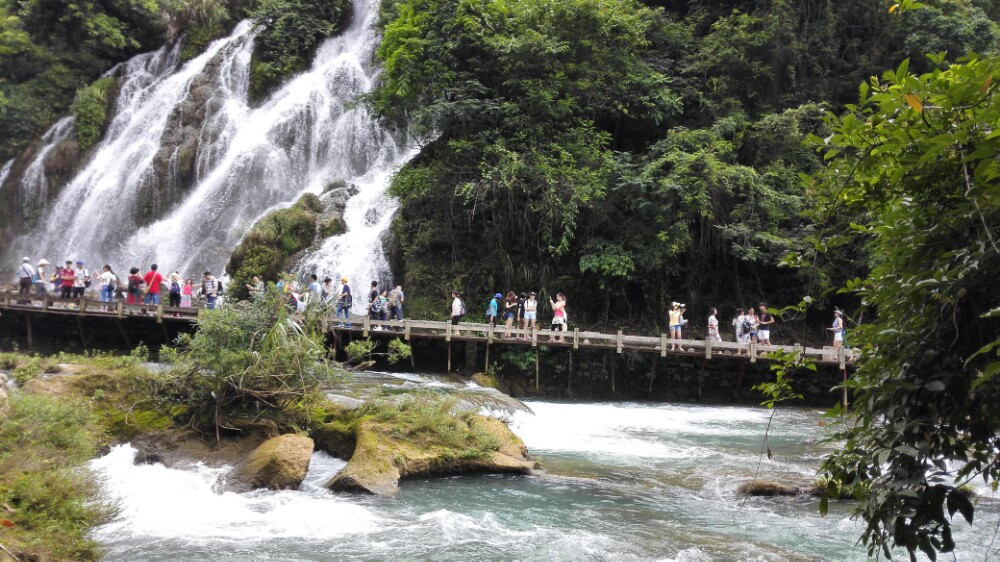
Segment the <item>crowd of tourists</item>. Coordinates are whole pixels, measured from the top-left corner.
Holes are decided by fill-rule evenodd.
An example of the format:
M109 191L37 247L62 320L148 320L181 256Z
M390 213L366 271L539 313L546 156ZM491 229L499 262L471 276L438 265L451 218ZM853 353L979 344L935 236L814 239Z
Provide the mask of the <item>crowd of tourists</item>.
M83 260L66 260L63 266L42 259L33 265L30 257L24 257L17 270L19 303L30 304L32 298L39 299L51 294L56 295L63 299L78 299L87 295L94 296L108 308L120 301L129 304L159 305L164 295L163 304L173 307L192 307L196 300L202 301L207 308L214 308L223 291L222 283L209 271L205 271L196 285L194 278L184 278L178 271L165 275L160 272L157 264L151 264L146 272L142 273L138 267L131 267L127 276L121 278L108 263L97 270L89 270ZM59 303L64 306L73 306L72 303Z
M90 293L109 307L119 301L129 304L160 305L162 295L166 296L165 304L172 307L192 307L196 301L214 309L223 292L223 284L209 271L205 271L198 284L176 271L165 276L154 262L145 273L133 266L123 281L107 263L98 271L90 271L82 260L66 260L62 268L43 259L34 264L25 256L17 270L20 303L29 304L31 298L42 298L51 293L66 299L76 299ZM316 274L310 274L305 290L300 290L298 283L290 275L277 282L276 289L287 297L290 308L301 311L312 302L335 309L339 327L351 328L353 296L348 277L342 277L338 285L328 276L320 283ZM529 331L538 329L540 308L536 291L516 293L511 290L506 295L496 292L486 305L485 322L492 326L503 325L505 338L521 337L530 340L528 335L513 336L512 329ZM755 307L737 308L732 323L736 343L740 344L737 354L749 354L749 344L771 345L771 331L776 322L764 302ZM367 314L373 320L402 320L405 294L400 284L391 289L380 288L377 281L372 281L367 298ZM671 351L681 350L681 339L688 323L685 303L672 302L667 318ZM567 297L561 292L547 302L552 314L550 328L554 332L566 332L568 328ZM833 333L833 348L845 346L846 327L842 313L836 310L833 325L826 329ZM450 312L452 324L457 326L469 311L459 291L453 291ZM717 309L711 307L707 320L707 335L714 342L722 342ZM255 275L246 287L251 297L263 294L266 287L260 276ZM564 334L555 335L554 342L565 342Z

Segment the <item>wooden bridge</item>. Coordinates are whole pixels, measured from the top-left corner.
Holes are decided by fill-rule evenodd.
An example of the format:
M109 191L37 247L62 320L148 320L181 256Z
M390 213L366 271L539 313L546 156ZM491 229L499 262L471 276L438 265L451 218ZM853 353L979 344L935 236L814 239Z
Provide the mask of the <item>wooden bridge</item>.
M332 312L323 320L327 331L340 335L347 333L359 334L363 337L400 337L406 341L413 339L441 340L449 343L449 372L451 365L450 341L486 343L486 367L488 367L490 347L496 345L529 347L537 350L540 345L553 348L613 350L617 353L650 353L665 357L672 355L754 363L758 361L773 361L773 354L780 352L796 354L808 361L845 370L857 354L856 350L829 347L815 348L798 345L787 346L750 344L746 346L733 342L689 339L671 340L666 333L655 336L632 335L621 332L609 333L575 330L564 332L541 329L526 330L478 323L462 322L456 326L447 321L416 320L412 319L389 321L373 320L367 317L354 317L349 328L337 321ZM77 316L83 332L83 318L106 318L135 321L155 321L160 324L175 322L193 323L205 310L204 306L174 307L159 305L127 304L122 301L106 303L87 298L64 299L53 296L22 298L10 291L0 294L0 310L20 311L37 314ZM27 324L29 346L32 339L30 313Z

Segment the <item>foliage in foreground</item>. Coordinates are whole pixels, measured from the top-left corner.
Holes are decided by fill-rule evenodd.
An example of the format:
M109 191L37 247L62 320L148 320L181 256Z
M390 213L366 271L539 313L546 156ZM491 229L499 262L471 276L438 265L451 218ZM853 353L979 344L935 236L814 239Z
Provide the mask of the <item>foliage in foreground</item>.
M280 293L272 288L260 297L245 301L238 301L200 316L196 333L181 335L174 347L165 349L160 356L172 366L171 376L174 380L175 400L189 405L194 425L217 426L222 420L240 416L255 417L268 411L274 414L290 411L289 407L298 402L314 400L322 386L346 374L329 357L320 323L322 311L311 306L303 317L290 314ZM294 420L307 425L311 420Z
M828 247L856 240L865 242L872 258L870 275L848 286L862 298L867 321L853 332L852 341L864 351L850 386L853 414L832 437L844 445L823 463L830 497L853 497L860 501L856 513L867 523L862 538L872 556L900 547L935 558L936 553L953 551L952 524L957 513L971 524L975 509L959 487L979 477L996 489L1000 475L1000 381L995 377L1000 371L1000 288L995 279L1000 267L1000 131L1000 98L997 93L1000 59L973 57L953 64L933 55L934 70L921 75L910 74L907 63L861 86L859 102L842 117L831 119L832 137L813 140L831 161L828 172L815 187L826 197L819 219L831 218L836 235L820 241Z
M44 559L67 560L97 560L101 553L98 543L89 537L91 528L111 520L116 510L101 500L101 489L91 473L81 467L97 452L98 434L94 416L86 403L14 392L10 398L10 413L0 417L0 506L4 507L0 514L0 542L10 550L38 555Z
M402 438L411 443L434 447L442 447L453 452L457 458L482 458L499 449L502 444L497 436L475 423L476 413L456 407L459 401L454 397L435 392L411 391L403 394L375 396L364 404L357 413L363 419L370 418L389 427L394 438Z

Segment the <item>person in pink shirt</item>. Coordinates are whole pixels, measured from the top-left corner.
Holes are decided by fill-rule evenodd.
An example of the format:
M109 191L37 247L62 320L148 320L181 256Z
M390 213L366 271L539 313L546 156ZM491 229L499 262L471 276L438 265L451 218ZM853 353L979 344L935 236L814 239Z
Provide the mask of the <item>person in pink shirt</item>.
M190 307L192 303L193 287L193 279L187 279L184 284L181 291L181 300L180 307Z
M143 279L147 289L144 304L160 305L160 293L163 276L157 270L158 266L155 263L150 266L150 271L145 274Z

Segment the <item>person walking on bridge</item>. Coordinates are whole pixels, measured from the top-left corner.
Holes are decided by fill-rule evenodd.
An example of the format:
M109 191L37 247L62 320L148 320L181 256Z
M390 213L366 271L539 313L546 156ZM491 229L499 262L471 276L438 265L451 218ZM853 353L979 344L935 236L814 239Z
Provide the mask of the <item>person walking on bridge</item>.
M155 263L150 265L150 270L144 275L143 279L147 289L144 304L160 305L160 300L161 284L163 280L163 276L157 271L158 267Z
M668 314L668 323L671 342L671 351L675 351L679 349L677 341L681 339L681 316L680 303L676 302L671 302L671 308Z
M31 257L23 257L22 262L18 269L19 283L18 296L30 299L30 293L33 280L35 276L35 269L30 265ZM29 304L31 300L19 300L18 304Z
M451 318L451 322L452 326L458 326L460 320L467 313L467 308L458 291L452 291ZM461 332L456 329L451 334L455 336L461 336Z
M70 259L65 262L65 267L61 270L60 275L61 284L60 287L60 296L64 299L69 299L72 297L75 275L72 267L73 263Z
M389 320L403 320L403 304L405 300L405 295L402 289L401 285L397 285L388 295L389 305Z
M346 324L339 324L338 327L352 328L351 320L351 309L353 302L353 298L351 289L348 283L349 279L345 276L341 278L342 287L337 298L337 306L336 315L338 319L342 319Z
M217 280L210 271L204 271L201 293L206 299L206 306L209 310L215 308L219 292L219 284Z
M49 264L48 260L43 259L38 262L36 272L34 279L35 291L36 298L43 298L47 296L48 292L46 285L47 281L45 269Z

